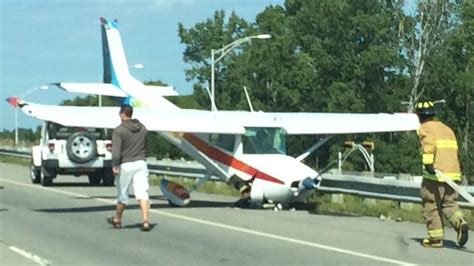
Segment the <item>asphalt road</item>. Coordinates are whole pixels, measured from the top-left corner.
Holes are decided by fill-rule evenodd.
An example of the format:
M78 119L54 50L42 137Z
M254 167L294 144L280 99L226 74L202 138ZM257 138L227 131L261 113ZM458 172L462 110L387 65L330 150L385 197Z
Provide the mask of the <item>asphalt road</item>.
M470 241L464 249L457 249L454 242L455 235L452 229L447 229L445 247L441 249L425 249L418 243L426 234L424 225L406 222L382 221L376 218L340 216L316 215L301 211L246 210L231 207L236 198L193 193L193 201L188 208L171 208L164 199L158 187L151 187L152 202L150 217L153 228L150 232L141 232L138 227L139 210L134 201L126 210L123 222L124 228L119 230L113 229L105 222L105 218L113 214L115 189L110 187L97 187L89 186L85 177L58 176L54 186L46 188L31 184L27 167L16 165L0 163L0 264L47 265L65 265L69 264L92 265L300 265L399 265L411 264L430 265L474 265L474 241Z

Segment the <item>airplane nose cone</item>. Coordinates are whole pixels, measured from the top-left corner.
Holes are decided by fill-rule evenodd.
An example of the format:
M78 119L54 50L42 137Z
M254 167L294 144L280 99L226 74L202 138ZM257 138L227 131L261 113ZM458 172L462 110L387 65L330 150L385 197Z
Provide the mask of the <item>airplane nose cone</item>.
M301 183L302 187L306 189L315 189L317 186L317 182L320 182L317 180L315 180L309 177L306 178L301 181Z

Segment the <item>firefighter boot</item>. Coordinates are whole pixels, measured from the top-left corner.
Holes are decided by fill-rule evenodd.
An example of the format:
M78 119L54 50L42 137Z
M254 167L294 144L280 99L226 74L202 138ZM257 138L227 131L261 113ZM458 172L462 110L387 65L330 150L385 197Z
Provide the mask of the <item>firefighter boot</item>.
M425 247L437 248L441 248L443 245L443 241L441 240L437 240L426 238L424 240L423 238L422 245Z
M468 235L469 227L467 223L464 219L459 219L457 223L456 229L457 235L457 240L459 247L462 247L467 243L468 239Z

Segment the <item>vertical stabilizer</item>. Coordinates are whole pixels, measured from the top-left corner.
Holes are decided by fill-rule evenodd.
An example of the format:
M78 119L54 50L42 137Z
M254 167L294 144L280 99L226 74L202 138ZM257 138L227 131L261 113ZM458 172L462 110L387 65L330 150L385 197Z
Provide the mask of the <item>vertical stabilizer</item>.
M103 82L114 85L112 87L118 88L127 95L123 100L123 104L129 104L136 107L153 106L157 108L179 108L161 96L159 92L155 91L161 87L157 86L145 86L143 83L131 76L121 39L116 20L108 20L102 17L100 18L101 26L102 45L103 55L103 66L104 70L103 77Z
M102 17L100 18L101 24L102 43L103 55L103 66L104 70L103 81L105 83L110 83L118 87L122 88L130 77L130 74L127 61L122 43L121 37L117 27L117 20L110 21Z

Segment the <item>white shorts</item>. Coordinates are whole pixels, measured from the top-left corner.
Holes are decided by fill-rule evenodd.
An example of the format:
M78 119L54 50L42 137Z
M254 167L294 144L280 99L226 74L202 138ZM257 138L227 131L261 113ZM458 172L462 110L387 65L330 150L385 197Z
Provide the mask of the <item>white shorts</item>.
M142 160L139 161L129 162L121 164L120 169L120 174L116 177L117 199L117 203L127 204L129 199L128 190L131 183L132 183L135 197L138 200L148 200L149 198L148 191L149 187L148 180L148 175L149 173L146 162Z

